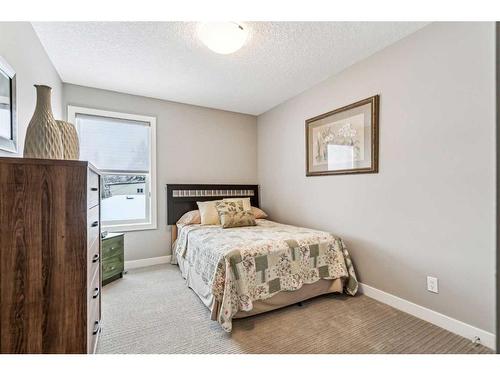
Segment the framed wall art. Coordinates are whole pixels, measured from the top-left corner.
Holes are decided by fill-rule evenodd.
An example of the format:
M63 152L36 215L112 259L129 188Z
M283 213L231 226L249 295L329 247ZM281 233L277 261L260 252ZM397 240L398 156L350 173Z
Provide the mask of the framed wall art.
M305 124L306 140L306 176L314 176L344 174L373 173L378 173L378 144L379 122L379 94L371 97L332 111L323 114L307 120Z

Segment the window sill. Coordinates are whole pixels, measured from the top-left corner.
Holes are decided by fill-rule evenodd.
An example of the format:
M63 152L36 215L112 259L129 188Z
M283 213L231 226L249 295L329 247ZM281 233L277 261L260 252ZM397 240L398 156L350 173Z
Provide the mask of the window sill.
M102 226L102 230L112 232L121 232L140 231L153 230L157 229L157 227L156 223L152 224L153 223L146 223L144 224L132 224L110 225L104 225Z

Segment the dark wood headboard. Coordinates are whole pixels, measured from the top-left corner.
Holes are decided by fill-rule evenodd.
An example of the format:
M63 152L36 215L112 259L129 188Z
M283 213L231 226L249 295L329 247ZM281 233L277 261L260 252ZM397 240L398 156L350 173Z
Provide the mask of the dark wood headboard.
M196 202L201 201L219 200L225 198L236 198L249 197L252 206L259 207L259 189L258 185L225 185L203 184L167 184L167 225L175 225L184 213L189 211L198 209Z

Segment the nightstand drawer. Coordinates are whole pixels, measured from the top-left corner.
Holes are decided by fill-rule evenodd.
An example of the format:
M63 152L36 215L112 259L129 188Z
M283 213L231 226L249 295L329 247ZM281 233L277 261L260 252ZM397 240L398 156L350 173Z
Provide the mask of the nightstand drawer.
M105 240L102 243L102 253L103 259L105 259L118 255L123 254L123 249L124 245L123 236L122 236L114 238Z
M103 277L102 275L103 280L116 275L124 271L124 263L123 254L121 254L105 259L107 260L103 260L102 267Z

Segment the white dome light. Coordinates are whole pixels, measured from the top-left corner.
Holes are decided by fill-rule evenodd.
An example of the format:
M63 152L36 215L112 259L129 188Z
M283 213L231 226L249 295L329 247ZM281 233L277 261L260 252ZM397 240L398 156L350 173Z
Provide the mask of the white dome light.
M208 48L217 53L224 54L230 54L241 48L247 39L248 31L241 25L235 22L206 22L200 24L198 28L198 34L201 40Z

